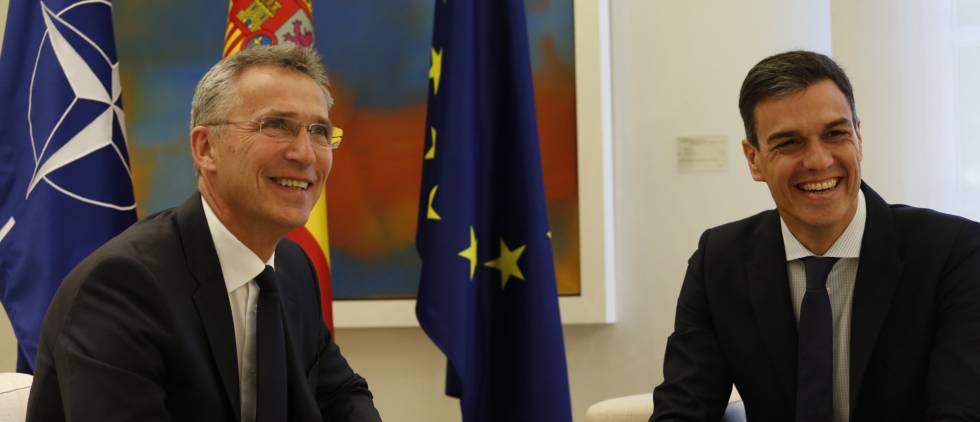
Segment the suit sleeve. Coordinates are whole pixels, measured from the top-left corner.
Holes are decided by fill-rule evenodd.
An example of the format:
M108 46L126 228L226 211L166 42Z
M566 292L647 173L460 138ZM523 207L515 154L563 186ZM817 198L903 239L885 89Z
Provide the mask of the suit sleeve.
M353 371L335 343L331 340L331 335L324 325L322 349L319 354L318 362L318 376L315 394L318 405L324 421L377 422L381 421L380 416L373 403L373 397L368 387L366 380Z
M654 412L649 421L717 421L721 419L731 393L732 381L731 371L720 349L714 327L705 285L704 264L710 230L702 234L698 249L691 257L678 301L674 332L669 336L664 361L664 382L654 389Z
M77 276L84 278L73 293L75 298L64 303L71 307L54 315L61 320L45 321L45 329L61 329L58 335L51 337L50 353L53 360L56 377L35 377L57 381L65 421L169 421L165 404L165 393L162 383L165 378L164 360L158 346L169 331L161 322L161 306L152 299L158 295L153 291L155 283L139 282L153 277L145 267L131 260L120 258L111 258L96 264L91 270ZM33 407L43 406L48 409L35 408L28 412L40 420L47 420L43 413L59 410L57 404L34 402Z
M948 260L949 266L938 293L938 317L935 340L929 363L927 421L980 421L980 230L978 225L971 223L967 230L961 230L952 254Z
M373 396L369 389L365 379L353 371L333 339L332 335L323 322L322 316L319 311L321 309L319 286L314 267L305 254L301 253L309 269L315 291L312 296L316 298L316 306L318 318L317 324L320 328L319 347L317 354L317 362L313 370L316 378L314 395L324 421L380 422L381 418L373 403Z

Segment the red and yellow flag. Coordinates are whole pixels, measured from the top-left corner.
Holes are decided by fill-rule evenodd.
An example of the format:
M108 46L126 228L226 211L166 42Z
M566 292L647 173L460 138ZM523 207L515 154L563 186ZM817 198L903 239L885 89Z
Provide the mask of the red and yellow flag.
M273 45L285 42L289 42L306 47L312 47L314 41L311 8L311 0L229 0L229 15L223 53L223 58L232 55L248 45Z
M227 57L250 45L272 45L289 42L306 47L313 47L313 36L311 0L229 0L229 10L223 57ZM326 195L324 191L315 205L305 226L292 231L286 236L301 246L313 263L319 278L324 321L331 330L333 329L332 311L332 300L326 203Z

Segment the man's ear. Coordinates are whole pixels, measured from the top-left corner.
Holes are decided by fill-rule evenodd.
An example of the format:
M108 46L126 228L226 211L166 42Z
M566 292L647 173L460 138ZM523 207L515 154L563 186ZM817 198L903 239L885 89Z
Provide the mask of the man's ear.
M216 170L216 161L214 156L216 149L214 144L216 141L215 133L209 127L203 126L195 126L190 133L190 145L193 160L199 172L212 171Z
M764 181L761 171L758 166L759 152L758 148L752 145L747 138L742 140L742 144L743 152L747 161L748 166L753 179L756 181Z

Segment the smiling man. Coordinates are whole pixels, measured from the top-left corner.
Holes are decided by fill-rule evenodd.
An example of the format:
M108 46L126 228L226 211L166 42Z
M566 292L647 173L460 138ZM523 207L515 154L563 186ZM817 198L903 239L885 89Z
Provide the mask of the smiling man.
M862 138L850 81L829 57L814 52L794 51L767 57L750 70L741 88L739 106L747 134L741 145L753 179L767 184L777 208L706 231L690 261L678 302L674 332L668 340L664 366L664 382L654 390L654 421L719 421L734 383L738 389L749 421L885 421L980 420L980 225L969 220L920 208L888 204L861 180Z
M56 294L44 321L27 419L31 421L97 420L158 421L380 421L365 380L351 370L322 322L317 281L312 265L299 247L283 237L289 230L303 225L323 190L339 140L328 118L332 100L319 56L310 49L289 47L253 47L216 64L199 82L192 102L190 147L197 172L198 191L178 207L147 217L94 252L67 277Z

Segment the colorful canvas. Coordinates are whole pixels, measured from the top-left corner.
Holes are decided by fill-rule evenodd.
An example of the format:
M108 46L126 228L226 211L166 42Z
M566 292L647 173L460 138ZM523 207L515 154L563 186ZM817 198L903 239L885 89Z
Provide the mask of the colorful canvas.
M331 119L346 132L343 147L336 151L327 197L334 299L413 298L418 286L419 262L415 248L416 220L425 132L425 109L431 61L432 2L417 0L398 2L350 2L312 1L315 42L331 75L336 102ZM194 189L194 172L187 146L189 106L195 83L226 48L228 3L179 0L156 2L120 0L114 3L123 93L127 111L138 210L141 216L175 205ZM579 270L578 209L573 18L571 1L527 0L526 7L544 177L560 295L580 294ZM502 137L509 136L507 127L490 127ZM245 42L262 42L261 38L243 38ZM277 28L292 29L286 21Z

